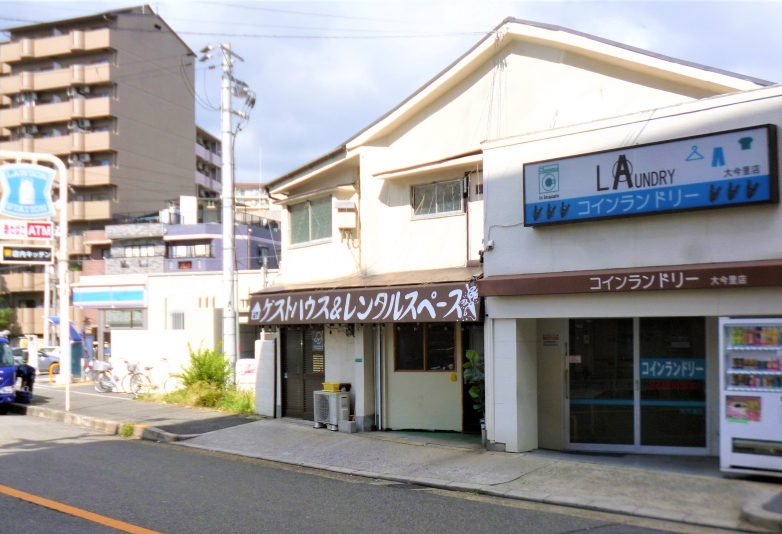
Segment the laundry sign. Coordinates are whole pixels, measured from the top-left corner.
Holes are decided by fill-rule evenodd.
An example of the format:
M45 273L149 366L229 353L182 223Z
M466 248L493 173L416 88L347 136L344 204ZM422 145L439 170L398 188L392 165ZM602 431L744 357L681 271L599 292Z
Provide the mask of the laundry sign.
M524 164L524 226L539 226L562 223L699 209L778 202L776 130L773 124L629 147L551 160Z
M27 219L43 218L53 216L55 212L52 200L51 190L55 173L53 169L39 165L20 163L0 166L0 182L2 186L2 199L0 199L0 214L16 218Z

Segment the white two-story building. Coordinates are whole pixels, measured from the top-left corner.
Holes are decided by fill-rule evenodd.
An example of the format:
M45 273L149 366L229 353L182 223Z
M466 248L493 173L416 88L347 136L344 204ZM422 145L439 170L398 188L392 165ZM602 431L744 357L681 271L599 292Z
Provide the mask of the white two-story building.
M461 374L468 348L484 353L484 311L476 290L476 281L481 277L486 215L484 211L484 142L576 124L763 86L763 82L662 56L558 27L507 19L476 45L391 111L329 153L268 183L271 199L284 208L281 275L276 284L253 296L250 322L281 333L277 347L277 416L312 418L314 393L324 381L351 383L351 407L359 428L478 431L481 415L474 410Z

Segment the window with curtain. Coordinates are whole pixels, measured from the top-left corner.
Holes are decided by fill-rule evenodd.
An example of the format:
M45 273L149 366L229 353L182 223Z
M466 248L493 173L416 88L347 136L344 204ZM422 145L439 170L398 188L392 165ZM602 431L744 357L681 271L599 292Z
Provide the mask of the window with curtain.
M332 238L332 205L331 196L327 196L290 206L291 226L291 243L296 244Z
M414 212L414 216L419 217L437 215L462 213L462 179L452 180L452 181L420 185L412 187L412 200Z

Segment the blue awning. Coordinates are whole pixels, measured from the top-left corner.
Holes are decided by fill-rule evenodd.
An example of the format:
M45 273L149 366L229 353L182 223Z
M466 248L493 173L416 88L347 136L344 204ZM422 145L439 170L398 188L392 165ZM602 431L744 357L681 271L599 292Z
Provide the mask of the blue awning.
M83 341L77 330L73 321L70 321L70 337L71 341L79 342ZM56 316L46 316L45 318L51 323L55 325L60 325L60 317Z

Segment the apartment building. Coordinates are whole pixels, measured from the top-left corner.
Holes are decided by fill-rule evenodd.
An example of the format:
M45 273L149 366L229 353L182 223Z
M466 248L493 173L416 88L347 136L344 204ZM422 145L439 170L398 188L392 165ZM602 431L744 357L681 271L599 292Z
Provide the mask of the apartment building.
M197 198L220 198L222 190L221 167L222 163L221 159L222 149L221 141L211 134L198 126L196 128L196 143L195 147L196 159L196 171L195 175L196 191Z
M198 143L194 159L195 109L192 84L194 80L193 52L149 6L145 5L82 17L11 28L8 42L0 44L0 150L51 153L67 162L70 191L68 206L70 255L76 271L92 254L83 237L86 231L103 228L120 214L150 214L166 207L166 200L193 192L196 164L210 154L200 154ZM23 308L42 306L43 273L21 268L0 275L0 291L7 293L5 303ZM34 321L16 321L18 334L42 333L38 312Z
M248 214L249 215L281 221L283 216L281 207L272 203L269 196L267 188L258 182L240 181L235 183L235 199L237 211Z

